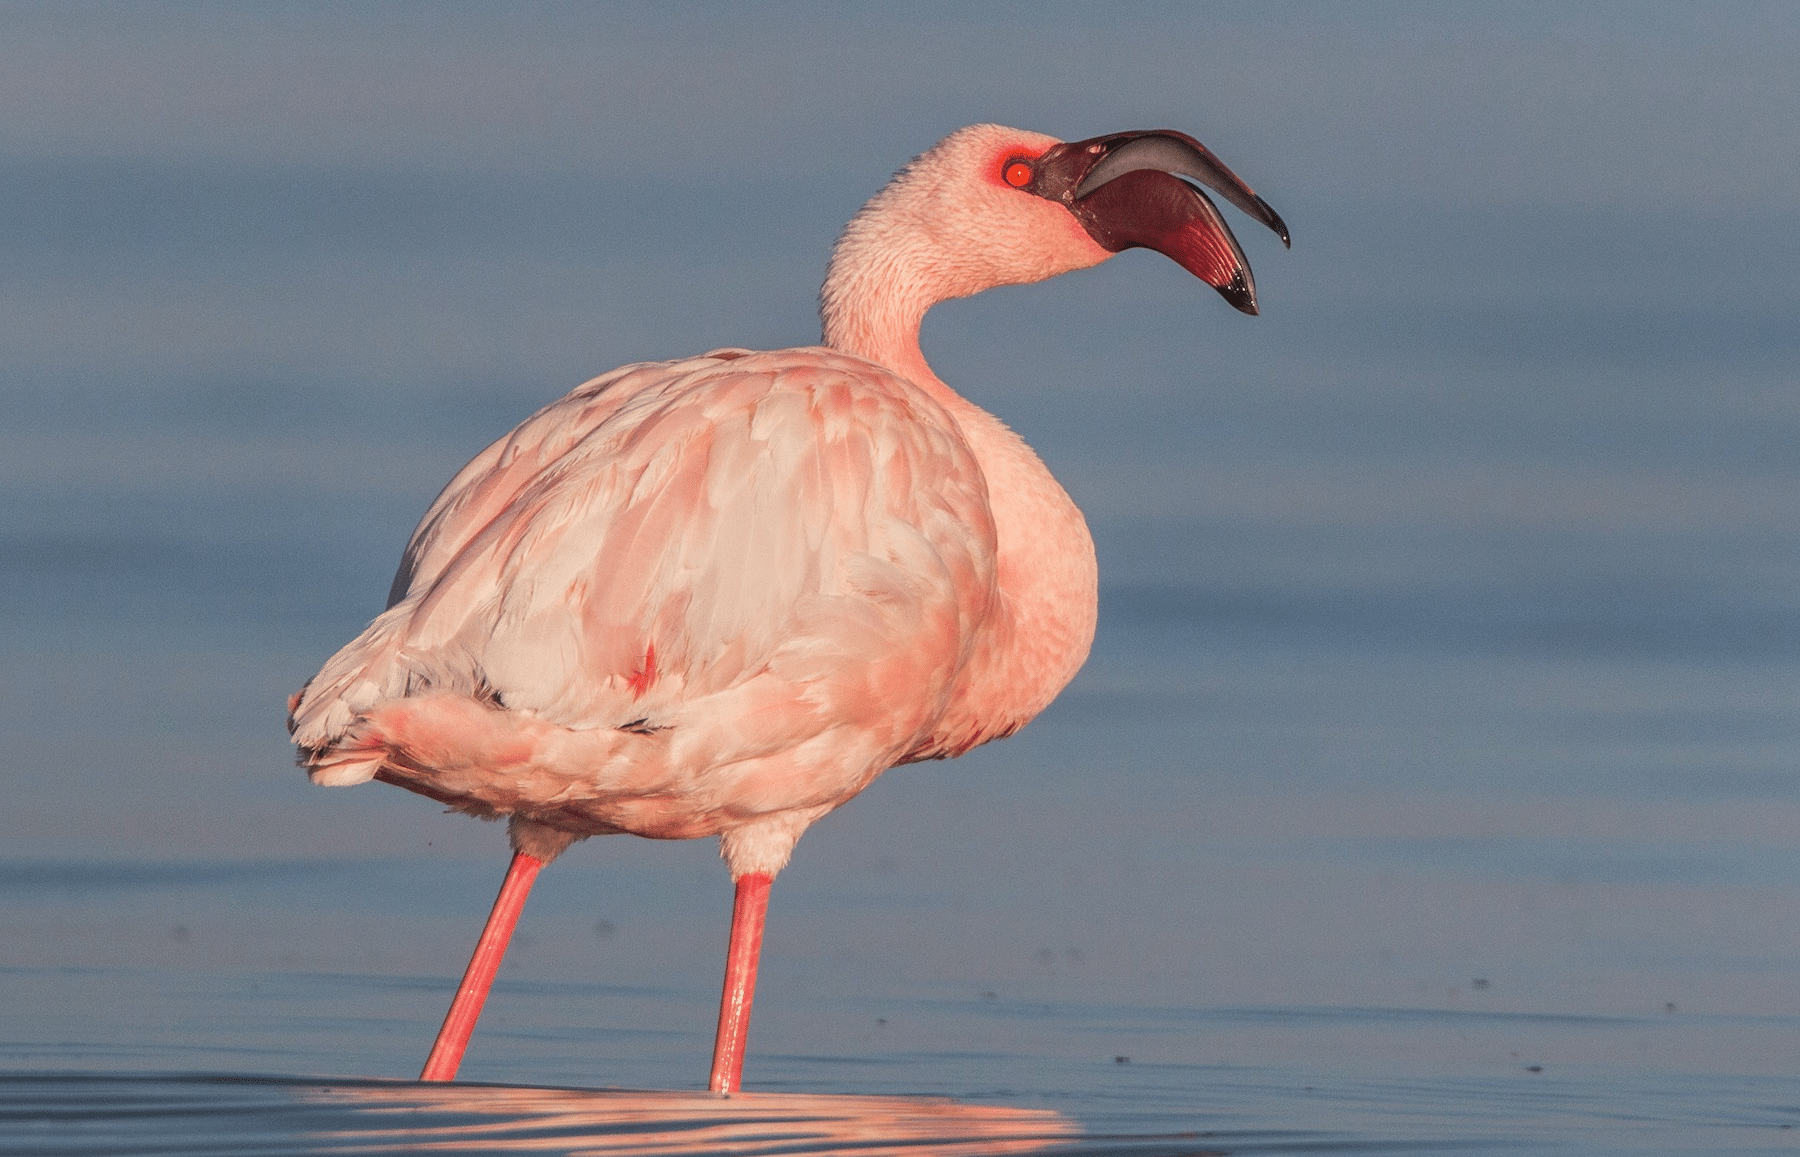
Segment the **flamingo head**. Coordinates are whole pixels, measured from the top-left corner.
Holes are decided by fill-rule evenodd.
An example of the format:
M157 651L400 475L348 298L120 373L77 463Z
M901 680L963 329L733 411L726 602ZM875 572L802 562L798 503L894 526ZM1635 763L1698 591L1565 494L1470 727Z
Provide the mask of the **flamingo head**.
M1032 282L1102 262L1126 248L1146 247L1163 253L1217 289L1236 309L1257 313L1253 277L1241 249L1215 204L1186 177L1206 185L1289 241L1282 218L1195 138L1169 130L1129 131L1072 142L996 125L977 125L955 132L909 164L856 215L837 245L822 297L828 344L857 349L859 333L911 331L933 303L1000 285Z

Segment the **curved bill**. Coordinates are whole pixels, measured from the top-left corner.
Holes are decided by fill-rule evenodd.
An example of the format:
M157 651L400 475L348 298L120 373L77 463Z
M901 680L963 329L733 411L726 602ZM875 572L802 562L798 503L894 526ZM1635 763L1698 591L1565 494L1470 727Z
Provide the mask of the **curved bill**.
M1139 130L1055 145L1040 157L1031 191L1066 205L1097 243L1114 252L1133 247L1154 248L1215 287L1237 310L1257 314L1253 276L1243 252L1218 209L1206 194L1181 178L1191 176L1275 232L1287 246L1291 242L1284 221L1258 195L1194 138L1171 130Z

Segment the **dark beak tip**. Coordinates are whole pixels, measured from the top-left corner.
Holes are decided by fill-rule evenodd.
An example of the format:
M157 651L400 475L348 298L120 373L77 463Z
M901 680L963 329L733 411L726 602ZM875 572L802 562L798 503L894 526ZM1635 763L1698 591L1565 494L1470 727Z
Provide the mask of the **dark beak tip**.
M1253 290L1247 285L1243 276L1240 274L1227 284L1215 287L1222 297L1236 309L1247 315L1257 316L1260 312Z
M1263 310L1256 308L1256 295L1239 284L1229 284L1229 286L1219 286L1219 296L1231 302L1231 308L1237 309L1238 313L1246 313L1251 317L1255 317Z
M1258 196L1257 200L1260 205L1268 214L1267 224L1277 235L1282 242L1285 248L1291 249L1291 242L1289 230L1285 222L1269 205Z

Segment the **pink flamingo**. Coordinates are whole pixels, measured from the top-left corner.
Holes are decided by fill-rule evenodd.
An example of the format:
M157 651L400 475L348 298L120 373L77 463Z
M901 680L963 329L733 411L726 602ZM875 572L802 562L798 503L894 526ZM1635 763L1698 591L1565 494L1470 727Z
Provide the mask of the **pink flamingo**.
M997 125L961 129L910 163L854 217L835 248L822 292L823 346L763 352L724 348L688 360L630 365L595 379L537 413L468 464L437 497L408 544L385 611L290 701L290 731L314 783L342 786L380 779L481 817L509 816L513 863L420 1079L451 1081L536 872L577 839L621 832L662 839L718 836L736 891L710 1088L738 1089L769 887L804 829L899 763L952 756L1017 730L1049 704L1085 661L1095 627L1098 571L1083 515L1024 441L934 376L917 343L922 317L935 302L1093 266L1134 245L1164 252L1248 314L1257 312L1249 265L1216 207L1177 173L1197 179L1288 240L1281 218L1195 139L1173 131L1124 132L1072 143Z

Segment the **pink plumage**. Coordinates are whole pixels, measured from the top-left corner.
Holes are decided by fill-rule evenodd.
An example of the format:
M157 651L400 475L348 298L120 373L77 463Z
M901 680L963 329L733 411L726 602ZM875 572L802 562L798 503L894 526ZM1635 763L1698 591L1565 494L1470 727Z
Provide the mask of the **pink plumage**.
M824 345L768 352L727 349L680 361L627 366L595 379L534 415L467 465L434 501L406 549L387 610L328 663L291 704L291 732L314 782L340 786L380 778L476 815L511 817L515 867L424 1076L449 1079L472 1027L500 951L535 871L580 837L623 832L663 839L717 835L740 897L712 1086L737 1088L755 963L762 902L804 828L901 762L951 756L1022 727L1051 701L1082 664L1094 633L1097 581L1092 543L1080 512L1032 451L1010 430L937 379L918 350L919 325L931 304L998 285L1032 281L1095 264L1128 245L1149 245L1182 260L1248 313L1256 308L1248 270L1215 208L1172 171L1202 179L1284 236L1279 217L1190 137L1136 132L1072 143L988 124L959 131L914 161L857 215L837 245L823 291Z

